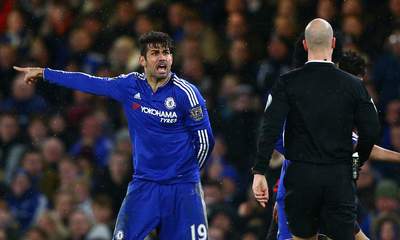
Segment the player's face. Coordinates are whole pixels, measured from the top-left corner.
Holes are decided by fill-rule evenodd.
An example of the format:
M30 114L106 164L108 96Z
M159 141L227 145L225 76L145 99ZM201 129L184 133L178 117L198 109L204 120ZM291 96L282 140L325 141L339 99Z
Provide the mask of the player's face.
M146 58L142 57L141 63L144 68L147 75L153 78L158 81L158 80L162 80L166 78L170 75L173 58L172 54L169 48L164 47L160 45L149 45L146 54Z

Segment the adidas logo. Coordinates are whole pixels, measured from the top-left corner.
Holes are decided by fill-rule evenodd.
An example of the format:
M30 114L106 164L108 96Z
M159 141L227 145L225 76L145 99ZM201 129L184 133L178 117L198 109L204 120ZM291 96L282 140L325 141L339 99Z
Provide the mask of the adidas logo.
M134 100L135 99L141 100L141 96L140 93L136 93L134 96Z

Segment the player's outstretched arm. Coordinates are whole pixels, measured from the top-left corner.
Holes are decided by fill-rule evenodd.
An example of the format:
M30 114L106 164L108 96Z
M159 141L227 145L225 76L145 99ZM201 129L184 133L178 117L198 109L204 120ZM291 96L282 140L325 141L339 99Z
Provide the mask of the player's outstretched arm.
M83 73L79 72L69 72L65 71L55 70L48 68L24 67L25 68L18 67L14 67L14 69L25 74L24 80L29 84L34 84L37 80L42 78L51 83L57 84L68 88L81 91L92 94L106 96L110 97L116 100L123 101L124 97L124 92L126 91L126 87L122 86L123 80L129 77L131 75L121 75L117 77L113 78L102 77L98 77Z
M374 145L371 152L369 160L374 161L392 162L396 163L400 163L400 153L386 149L376 145Z

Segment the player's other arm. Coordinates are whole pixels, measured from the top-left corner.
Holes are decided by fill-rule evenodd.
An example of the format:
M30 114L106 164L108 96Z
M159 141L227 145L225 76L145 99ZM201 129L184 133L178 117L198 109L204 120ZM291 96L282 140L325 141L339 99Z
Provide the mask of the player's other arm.
M51 83L53 83L69 88L82 91L88 93L97 95L101 95L110 97L116 100L122 101L123 97L123 93L125 88L121 86L123 81L121 81L130 75L121 75L114 78L98 77L79 72L71 72L49 69L51 68L26 68L14 67L14 69L25 74L25 83L31 84L35 83L37 80L42 78L46 80Z
M190 130L193 137L193 142L196 156L200 169L210 156L214 146L214 139L211 126L209 119L208 113L204 99L199 92L196 87L184 81L176 81L175 83L181 90L181 96L184 108L185 119L185 124Z
M369 158L369 160L374 161L389 162L400 163L400 153L398 152L397 152L383 148L377 145L374 145L371 151ZM353 132L353 136L352 137L354 149L357 147L358 137L358 135L357 134Z
M376 109L371 98L362 83L360 81L358 104L356 108L355 115L355 124L358 131L359 138L357 146L355 151L359 154L361 165L369 158L370 154L375 142L379 138L380 127Z

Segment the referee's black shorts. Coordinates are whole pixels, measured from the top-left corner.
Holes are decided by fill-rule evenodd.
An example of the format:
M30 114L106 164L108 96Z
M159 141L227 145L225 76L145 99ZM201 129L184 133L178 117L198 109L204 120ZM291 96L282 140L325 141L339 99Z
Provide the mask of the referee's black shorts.
M354 226L356 217L355 186L351 176L351 169L349 165L316 165L292 161L287 170L284 180L284 185L286 189L285 202L285 207L289 228L294 236L304 238L308 238L317 234L321 222L324 222L325 228L325 234L332 239L337 240L354 240ZM324 214L320 213L324 210Z

